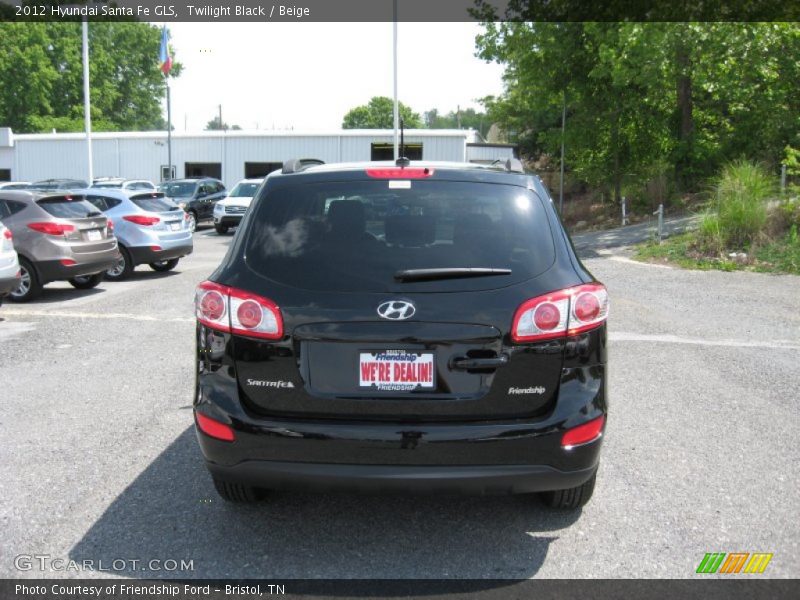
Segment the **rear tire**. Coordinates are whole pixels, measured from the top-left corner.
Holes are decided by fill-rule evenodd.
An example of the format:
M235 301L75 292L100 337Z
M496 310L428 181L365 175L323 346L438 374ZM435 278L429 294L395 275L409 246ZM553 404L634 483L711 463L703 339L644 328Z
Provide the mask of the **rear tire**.
M135 267L135 266L128 250L122 246L119 247L121 257L120 262L115 268L107 270L104 275L106 280L113 281L121 281L127 279L132 273Z
M170 271L176 267L180 259L171 259L169 260L161 261L150 263L149 262L149 266L154 270L158 272L165 272Z
M228 230L228 226L224 225L215 225L215 229L218 235L223 235L227 234Z
M188 218L188 224L190 231L194 233L197 229L198 217L196 212L192 210L187 212Z
M84 276L75 277L68 280L71 285L77 289L86 290L95 288L103 280L105 273L101 272L96 274Z
M256 488L222 479L216 476L212 476L215 488L219 495L225 500L229 502L240 503L250 503L260 500L262 496Z
M37 274L31 263L26 259L20 256L19 261L22 278L19 287L8 296L10 300L16 302L27 302L37 297L41 294L43 286L40 282Z
M590 479L583 484L577 487L541 493L541 498L548 507L556 509L564 509L573 510L584 506L588 503L592 496L596 482L597 470L595 470Z

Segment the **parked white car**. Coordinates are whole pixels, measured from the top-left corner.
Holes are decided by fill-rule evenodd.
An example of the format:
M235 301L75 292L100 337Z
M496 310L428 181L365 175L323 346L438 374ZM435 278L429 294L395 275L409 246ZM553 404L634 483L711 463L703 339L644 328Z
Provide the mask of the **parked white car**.
M263 180L261 177L256 179L246 179L239 182L232 188L227 197L217 202L214 207L213 216L214 226L217 233L221 235L227 233L229 228L238 226Z
M17 253L14 248L13 241L13 237L11 231L0 222L0 305L2 304L4 297L19 287L20 281L20 270ZM0 211L2 211L2 206L0 206Z
M16 181L4 181L0 183L0 190L21 190L28 189L30 185L30 182Z

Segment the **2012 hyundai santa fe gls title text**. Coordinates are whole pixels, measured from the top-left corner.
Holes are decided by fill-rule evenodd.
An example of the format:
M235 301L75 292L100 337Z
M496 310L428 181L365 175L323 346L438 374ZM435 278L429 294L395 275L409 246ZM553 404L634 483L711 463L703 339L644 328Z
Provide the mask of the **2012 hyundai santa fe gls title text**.
M291 488L541 493L547 505L571 509L586 504L593 491L606 415L606 341L607 293L578 260L543 184L512 159L505 167L442 163L377 163L324 165L314 161L290 161L266 179L220 266L196 291L198 371L194 407L199 443L219 493L228 500L256 500L264 489Z

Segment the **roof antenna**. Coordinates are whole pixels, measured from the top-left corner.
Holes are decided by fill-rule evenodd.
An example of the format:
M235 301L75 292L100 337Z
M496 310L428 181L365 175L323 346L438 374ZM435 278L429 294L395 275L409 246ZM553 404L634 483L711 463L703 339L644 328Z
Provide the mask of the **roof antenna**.
M400 142L399 153L400 155L396 161L396 165L402 168L409 166L410 160L405 156L404 133L404 121L401 117L399 120L400 130Z

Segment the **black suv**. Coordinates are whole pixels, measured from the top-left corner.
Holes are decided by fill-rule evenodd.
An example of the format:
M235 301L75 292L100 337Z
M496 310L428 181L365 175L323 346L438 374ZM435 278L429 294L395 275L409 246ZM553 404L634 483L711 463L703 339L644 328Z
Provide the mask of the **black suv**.
M579 261L540 178L523 172L520 162L512 159L504 167L454 163L319 165L292 160L267 177L220 266L195 292L198 367L194 407L199 443L218 492L227 500L254 500L269 488L428 490L476 492L540 492L548 506L573 509L588 502L594 486L606 416L606 341L607 293Z
M198 223L212 220L214 207L217 201L224 199L227 195L226 188L221 181L211 178L188 178L177 180L171 180L160 184L157 189L185 210L189 217L189 224L191 231L195 231Z

